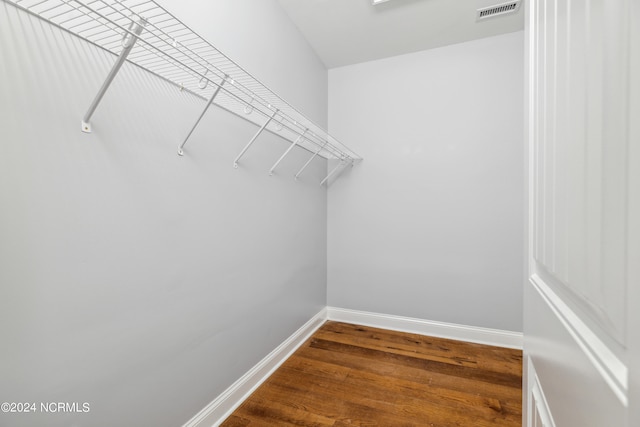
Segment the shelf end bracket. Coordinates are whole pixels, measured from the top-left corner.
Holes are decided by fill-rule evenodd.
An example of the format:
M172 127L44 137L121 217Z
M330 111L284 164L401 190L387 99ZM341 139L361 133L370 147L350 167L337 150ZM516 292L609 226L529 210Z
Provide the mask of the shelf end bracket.
M320 186L321 186L331 178L341 167L345 165L345 159L341 159L340 161L330 173L321 181Z

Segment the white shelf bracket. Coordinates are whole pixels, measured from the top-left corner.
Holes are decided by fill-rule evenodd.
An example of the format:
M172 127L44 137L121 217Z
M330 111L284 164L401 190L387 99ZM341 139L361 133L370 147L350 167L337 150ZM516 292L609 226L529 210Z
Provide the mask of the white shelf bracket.
M342 158L336 167L330 171L328 175L321 181L320 186L321 186L327 182L331 176L333 176L341 167L345 165L346 161L343 159Z
M299 136L287 149L282 155L275 163L272 167L269 172L269 176L272 176L275 169L280 163L291 151L304 137L304 136L308 130L309 129L305 129L305 131L301 134Z
M122 43L123 48L117 59L106 78L101 87L82 120L81 128L83 132L88 133L92 131L90 122L91 118L106 92L128 56L144 28L147 24L147 21L141 17L136 21L131 20L129 27L123 36Z
M318 149L309 159L302 167L294 177L295 180L299 179L298 178L301 174L308 166L314 159L317 155L318 156L322 149L325 147L326 143L321 146Z
M271 116L268 119L261 127L252 138L249 142L243 149L234 161L234 168L238 168L238 164L239 160L243 157L247 150L251 147L258 137L264 130L277 114L279 110L275 110Z
M209 108L220 91L227 80L229 75L225 75L220 83L210 98L199 116L189 132L183 141L180 145L178 149L178 155L183 156L184 154L183 148L194 131ZM204 76L201 78L205 79L206 77Z

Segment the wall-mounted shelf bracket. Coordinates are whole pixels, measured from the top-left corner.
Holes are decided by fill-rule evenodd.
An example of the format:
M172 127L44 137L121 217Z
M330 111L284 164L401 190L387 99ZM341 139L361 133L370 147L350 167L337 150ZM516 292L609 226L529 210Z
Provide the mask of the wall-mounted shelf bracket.
M282 155L275 163L272 167L269 172L269 175L272 176L275 169L280 163L291 151L304 137L304 136L308 130L309 129L305 129L305 130L287 149Z
M238 164L239 160L243 157L247 150L251 147L258 137L264 130L277 114L279 110L275 110L265 123L259 129L249 142L243 149L234 161L234 168L238 168Z
M340 169L344 166L345 166L346 162L344 159L341 159L339 163L333 168L325 178L321 181L320 186L322 186L326 182ZM341 169L344 170L344 169L345 168Z
M199 116L189 132L183 141L180 145L178 149L178 155L183 156L184 154L183 148L194 131L220 91L227 80L229 76L225 75L222 80L220 84L218 84L216 89L210 98ZM209 80L202 76L208 82ZM201 84L202 80L201 81L199 84Z
M326 144L321 146L317 149L317 150L302 167L295 175L294 178L296 181L301 174L314 159L314 158L318 156L323 149Z
M147 22L144 18L140 17L137 21L131 20L129 27L123 36L122 41L122 50L106 78L102 86L82 119L82 131L86 133L91 133L91 129L90 120L95 111L116 75L127 58L137 40L147 23Z

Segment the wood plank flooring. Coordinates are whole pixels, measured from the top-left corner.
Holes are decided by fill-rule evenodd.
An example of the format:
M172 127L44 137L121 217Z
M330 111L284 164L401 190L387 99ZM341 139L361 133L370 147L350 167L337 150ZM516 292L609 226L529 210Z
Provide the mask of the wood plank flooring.
M489 426L510 427L521 426L522 355L521 351L328 321L301 347L223 423L221 427L294 426L377 426L482 427Z

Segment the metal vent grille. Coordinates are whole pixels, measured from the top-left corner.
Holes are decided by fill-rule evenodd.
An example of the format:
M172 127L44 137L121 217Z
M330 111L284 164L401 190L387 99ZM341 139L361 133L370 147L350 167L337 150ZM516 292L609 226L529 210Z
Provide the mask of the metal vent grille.
M514 13L518 11L520 5L520 1L518 0L483 8L477 10L477 21L486 19L492 17L499 16L507 14Z

